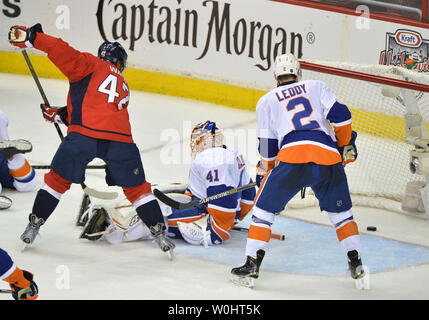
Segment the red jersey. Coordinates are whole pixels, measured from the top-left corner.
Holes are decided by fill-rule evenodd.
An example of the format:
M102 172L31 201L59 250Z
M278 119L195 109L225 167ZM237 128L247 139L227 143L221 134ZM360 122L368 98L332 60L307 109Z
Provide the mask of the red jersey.
M34 45L35 48L47 53L49 58L69 80L70 86L67 101L68 120L69 125L67 133L75 132L95 138L129 143L133 143L128 111L129 91L126 81L116 66L89 53L76 50L60 39L38 32Z

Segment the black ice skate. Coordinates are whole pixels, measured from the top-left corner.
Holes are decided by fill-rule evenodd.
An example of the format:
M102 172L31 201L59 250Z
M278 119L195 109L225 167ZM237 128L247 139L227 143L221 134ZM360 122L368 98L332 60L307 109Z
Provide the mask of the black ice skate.
M39 232L40 227L45 223L44 219L42 218L38 218L35 214L31 213L29 216L29 222L24 232L21 236L21 240L25 243L22 249L25 249L26 245L33 243L35 239Z
M369 289L370 284L369 283L369 270L365 271L359 253L355 250L354 250L347 252L349 269L351 277L355 280L355 284L357 289Z
M232 276L231 277L231 281L236 284L247 287L252 288L254 287L254 279L257 279L259 276L259 269L265 254L265 250L257 250L257 257L255 258L248 256L246 261L244 265L239 267L233 268L231 271Z
M21 140L0 140L0 153L8 160L12 158L15 154L23 153L27 153L32 151L32 145L29 141L20 139Z
M94 241L100 239L109 225L110 224L108 215L105 209L101 208L96 208L92 210L91 218L86 223L80 236L80 238L89 240Z
M165 232L166 228L164 224L160 223L157 223L156 225L149 228L154 240L158 245L161 249L162 251L167 253L170 260L172 260L173 256L173 250L175 247L175 245L171 239L169 239Z

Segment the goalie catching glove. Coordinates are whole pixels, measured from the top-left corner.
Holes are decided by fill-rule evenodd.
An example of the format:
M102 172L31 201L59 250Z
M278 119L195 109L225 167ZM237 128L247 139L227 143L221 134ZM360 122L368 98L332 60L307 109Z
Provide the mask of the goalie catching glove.
M8 35L8 39L11 44L17 47L22 48L33 48L37 33L43 33L42 27L40 23L28 28L24 26L16 26L16 25L11 27Z
M348 163L353 162L357 159L358 154L357 149L355 143L355 141L357 137L357 133L354 131L352 131L351 139L349 143L346 145L342 147L338 147L338 150L342 158L343 162L342 161L344 168Z

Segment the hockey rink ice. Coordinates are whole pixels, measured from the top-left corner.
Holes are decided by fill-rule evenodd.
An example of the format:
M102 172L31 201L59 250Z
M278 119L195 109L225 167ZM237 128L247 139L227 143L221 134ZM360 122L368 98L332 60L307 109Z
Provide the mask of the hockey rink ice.
M175 259L171 262L151 240L124 243L116 245L79 239L81 228L74 225L83 195L80 185L72 185L50 218L41 228L40 237L22 253L20 237L26 226L37 190L28 194L4 189L2 193L13 200L12 207L0 212L0 246L9 253L20 268L33 272L40 291L38 299L73 300L102 300L107 299L130 300L280 300L293 299L327 300L429 299L429 220L377 209L354 207L354 215L362 236L362 261L370 270L371 290L357 291L352 279L346 277L347 266L346 259L327 216L317 208L291 209L277 217L272 228L274 233L286 234L285 241L272 239L253 289L238 287L229 281L231 268L243 264L245 259L246 232L231 231L232 239L221 245L207 248L189 245L181 241L176 241ZM129 109L134 139L140 150L147 179L151 183L160 185L177 182L187 183L190 154L188 140L193 124L207 120L215 121L226 133L230 147L237 147L246 155L249 174L254 178L257 159L256 116L254 112L220 106L186 99L131 90ZM49 165L60 141L54 126L43 119L39 106L42 99L31 76L0 73L0 107L10 120L8 131L11 139L27 139L33 143L33 151L26 155L31 165ZM40 79L51 106L65 105L68 83L62 80ZM106 187L103 170L87 170L86 185L102 191L121 189ZM47 170L37 170L40 186ZM367 226L377 226L377 232L366 231ZM250 213L241 226L249 226ZM3 294L0 299L11 300L11 296ZM0 287L6 289L7 285L4 281ZM66 134L66 128L61 126L62 132ZM90 164L103 164L97 160Z

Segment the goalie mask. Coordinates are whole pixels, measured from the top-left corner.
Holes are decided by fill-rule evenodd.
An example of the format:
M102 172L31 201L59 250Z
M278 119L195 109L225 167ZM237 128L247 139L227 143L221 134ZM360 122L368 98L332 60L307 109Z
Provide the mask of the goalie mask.
M209 121L205 121L207 122L197 124L194 128L191 135L190 144L191 150L193 155L194 155L204 150L209 148L222 147L224 144L224 137L220 129L216 127L216 123Z
M293 54L284 54L276 57L275 61L274 74L274 75L276 79L280 76L287 75L293 75L297 77L297 81L301 81L301 70L299 61L296 58Z

